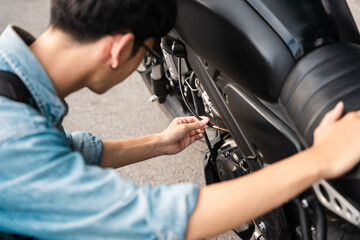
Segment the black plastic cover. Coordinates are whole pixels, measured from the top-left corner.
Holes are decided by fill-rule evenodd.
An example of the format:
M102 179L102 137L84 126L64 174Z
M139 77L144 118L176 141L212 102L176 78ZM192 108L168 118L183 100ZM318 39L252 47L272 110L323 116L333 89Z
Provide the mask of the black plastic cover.
M279 95L282 84L294 64L294 60L287 47L278 36L248 3L242 0L178 0L178 16L175 28L181 40L201 57L216 67L220 71L225 73L263 98L275 101Z

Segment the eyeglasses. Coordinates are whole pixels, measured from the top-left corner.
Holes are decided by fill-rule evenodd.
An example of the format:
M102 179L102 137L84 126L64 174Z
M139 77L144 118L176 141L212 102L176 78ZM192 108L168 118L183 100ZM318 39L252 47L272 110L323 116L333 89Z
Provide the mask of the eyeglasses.
M161 56L152 49L148 47L148 46L143 43L141 43L141 46L145 48L148 53L153 57L156 58L160 58Z
M163 62L163 60L162 56L159 55L159 54L149 47L142 42L140 45L146 49L146 50L153 59L154 60L156 60L156 62L154 63L159 64Z

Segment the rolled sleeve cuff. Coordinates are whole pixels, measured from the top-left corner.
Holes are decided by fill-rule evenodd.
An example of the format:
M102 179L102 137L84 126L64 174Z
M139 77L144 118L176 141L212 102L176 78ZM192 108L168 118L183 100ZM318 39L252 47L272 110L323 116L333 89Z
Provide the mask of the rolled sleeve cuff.
M84 159L86 164L100 166L101 158L102 154L103 146L102 140L98 137L94 136L91 134L87 132L76 132L70 133L67 131L65 131L66 137L69 144L73 151L77 151L81 153Z

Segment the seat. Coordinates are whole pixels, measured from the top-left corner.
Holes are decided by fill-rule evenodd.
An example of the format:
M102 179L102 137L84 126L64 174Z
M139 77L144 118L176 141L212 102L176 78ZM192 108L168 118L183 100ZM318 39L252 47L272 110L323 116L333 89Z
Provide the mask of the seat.
M280 104L282 108L306 145L311 145L313 141L313 132L320 122L324 115L336 105L339 101L343 101L345 105L345 112L360 109L360 45L345 43L338 43L327 45L320 48L307 55L299 61L289 75L285 82L280 94Z
M283 110L289 119L303 143L305 147L312 145L313 141L313 133L326 113L334 107L339 101L343 101L345 105L345 113L351 111L360 109L360 45L345 43L337 43L321 47L307 55L298 62L287 78L281 92L279 102ZM358 190L360 183L360 163L353 170L341 178L330 181L331 185L358 209L360 209L360 194Z

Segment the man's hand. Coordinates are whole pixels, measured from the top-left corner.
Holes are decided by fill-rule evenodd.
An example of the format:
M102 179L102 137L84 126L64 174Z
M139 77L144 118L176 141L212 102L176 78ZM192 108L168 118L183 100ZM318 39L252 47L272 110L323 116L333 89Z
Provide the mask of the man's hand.
M314 143L312 148L319 157L315 164L319 164L321 171L322 178L335 178L340 176L351 169L354 165L358 163L360 158L360 151L358 151L360 144L360 111L357 111L346 114L342 119L338 120L341 116L343 112L344 106L342 102L339 102L335 108L326 114L319 126L315 131L314 136Z
M205 130L204 129L209 121L205 116L201 122L194 117L175 118L167 129L160 133L135 138L113 141L103 141L103 148L101 166L104 167L109 167L116 168L124 166L162 155L176 154L184 149L192 143L202 138Z
M194 142L202 138L204 134L204 129L209 121L208 117L202 117L202 121L197 120L195 117L178 117L173 120L166 130L160 133L162 137L160 143L164 148L164 153L169 155L178 153Z

